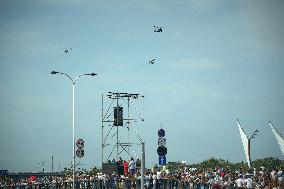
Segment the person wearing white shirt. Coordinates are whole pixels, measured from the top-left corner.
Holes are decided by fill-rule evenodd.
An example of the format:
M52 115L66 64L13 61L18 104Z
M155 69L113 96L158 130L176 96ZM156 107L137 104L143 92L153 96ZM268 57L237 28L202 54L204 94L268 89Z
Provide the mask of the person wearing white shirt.
M277 174L275 170L272 170L270 174L270 176L274 181L276 178L276 174Z
M249 175L245 180L245 182L246 188L251 189L253 188L253 181L251 177L250 179Z
M161 184L162 174L160 170L157 170L156 177L157 175L157 182L156 180L157 186L156 184L157 188L160 188Z
M132 176L134 176L134 175L136 171L136 167L135 162L133 158L131 158L131 160L129 162L129 171Z
M162 175L160 170L158 170L157 173L157 178L158 180L161 179L162 176L160 175Z
M157 175L155 174L154 173L152 177L153 181L153 189L156 189L157 179Z
M244 188L243 187L244 182L243 177L241 174L238 179L235 181L238 189Z

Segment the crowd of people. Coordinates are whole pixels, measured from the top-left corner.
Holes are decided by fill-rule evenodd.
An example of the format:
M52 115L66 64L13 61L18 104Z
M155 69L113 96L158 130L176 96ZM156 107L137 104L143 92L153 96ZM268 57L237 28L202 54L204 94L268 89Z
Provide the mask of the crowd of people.
M164 167L159 167L145 170L144 179L144 189L212 189L249 188L262 189L284 189L284 168L271 170L266 169L262 166L260 170L254 169L247 172L240 170L232 172L222 168L212 168L205 170L200 170L196 168L189 168L185 167L182 169L169 171L166 166ZM75 183L75 188L104 189L141 189L141 173L140 168L132 158L129 162L123 161L123 173L114 172L110 174L105 174L99 172L93 175L87 172L81 173L77 173ZM17 188L15 189L28 188L72 188L72 176L63 175L65 176L47 176L40 178L32 177L17 179L10 178L5 180L1 179L0 182L0 188Z
M120 175L126 175L128 174L133 175L137 172L135 171L138 170L141 166L141 162L139 158L137 158L136 162L133 157L128 161L124 160L123 161L121 157L118 157L120 158L116 161L114 158L113 161L108 161L108 163L112 163L116 165L117 169L117 173Z

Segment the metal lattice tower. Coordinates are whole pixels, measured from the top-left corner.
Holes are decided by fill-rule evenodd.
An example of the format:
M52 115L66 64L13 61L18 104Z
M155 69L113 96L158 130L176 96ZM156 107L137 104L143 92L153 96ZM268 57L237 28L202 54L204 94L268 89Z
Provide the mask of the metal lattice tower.
M144 97L139 94L124 93L118 92L108 92L106 96L107 96L106 101L110 101L106 111L104 109L104 95L102 94L102 140L102 163L106 162L112 159L118 160L118 158L125 154L132 157L130 150L132 147L132 145L137 144L137 139L139 140L139 144L143 141L136 131L133 124L139 121L144 121L142 114L138 110L134 103L141 99L144 101ZM131 136L131 131L134 131L137 138L135 143L134 142ZM123 118L123 107L125 107L124 110L126 109L126 114ZM111 150L107 152L108 156L105 156L107 150ZM113 153L116 148L116 152L114 155ZM136 114L129 114L133 112Z

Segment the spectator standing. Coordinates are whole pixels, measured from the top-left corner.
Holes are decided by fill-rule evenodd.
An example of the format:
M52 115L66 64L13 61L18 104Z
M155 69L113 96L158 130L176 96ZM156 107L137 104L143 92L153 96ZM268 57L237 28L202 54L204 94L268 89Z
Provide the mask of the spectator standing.
M129 167L128 163L124 160L123 162L124 174L126 177L128 175L128 171Z
M246 188L251 189L253 188L253 181L250 175L246 175L246 178L244 182L245 182L245 184Z
M131 160L129 162L129 171L132 176L136 175L135 174L136 169L136 165L134 160L132 157Z
M153 182L152 180L153 185L153 189L156 189L157 187L156 188L157 184L157 176L153 171L153 177L152 175Z
M156 173L156 188L159 189L160 189L160 188L162 181L162 173L160 169L158 169Z
M136 163L136 168L139 169L141 168L141 161L137 156Z
M270 174L270 176L272 180L276 180L276 174L277 174L276 170L272 170Z
M238 189L242 189L243 187L244 182L243 177L242 175L239 175L239 177L236 181L236 184Z

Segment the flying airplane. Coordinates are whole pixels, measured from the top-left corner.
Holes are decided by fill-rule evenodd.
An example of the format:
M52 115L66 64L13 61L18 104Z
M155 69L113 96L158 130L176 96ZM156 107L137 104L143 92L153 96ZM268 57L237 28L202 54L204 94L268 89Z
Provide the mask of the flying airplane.
M162 32L162 27L154 26L155 29L154 32Z
M69 49L70 49L71 52L72 48L71 48L63 50L65 51L63 52L67 54L69 51Z
M149 64L154 64L155 63L155 59L153 59L149 61Z

